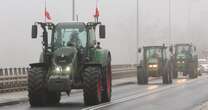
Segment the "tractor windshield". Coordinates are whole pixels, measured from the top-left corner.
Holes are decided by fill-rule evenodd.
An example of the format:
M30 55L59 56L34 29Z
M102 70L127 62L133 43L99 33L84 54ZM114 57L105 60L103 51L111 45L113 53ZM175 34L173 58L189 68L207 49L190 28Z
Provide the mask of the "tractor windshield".
M161 60L162 54L162 49L158 48L150 48L146 50L146 58L148 63L157 63L160 58Z
M190 54L190 47L188 46L177 46L176 51L176 55L177 59L183 59L187 58Z
M74 25L70 24L66 25L67 24L63 25L58 25L56 28L56 30L54 36L53 45L54 49L56 49L61 47L74 46L77 48L85 48L87 43L87 32L84 25Z

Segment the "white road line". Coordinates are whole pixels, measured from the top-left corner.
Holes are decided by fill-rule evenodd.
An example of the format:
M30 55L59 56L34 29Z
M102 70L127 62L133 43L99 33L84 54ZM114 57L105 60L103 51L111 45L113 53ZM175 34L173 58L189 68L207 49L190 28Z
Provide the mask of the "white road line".
M201 80L206 78L208 77L201 77L197 79L193 79L188 81L183 84L179 84L181 85L174 83L176 84L172 84L172 85L160 88L150 91L147 92L134 95L132 95L122 98L113 100L112 102L106 103L101 104L85 108L81 109L82 110L95 110L110 106L120 103L125 102L127 101L136 99L142 97L150 95L161 92L167 90L171 88L181 87L182 85L189 84L197 80Z

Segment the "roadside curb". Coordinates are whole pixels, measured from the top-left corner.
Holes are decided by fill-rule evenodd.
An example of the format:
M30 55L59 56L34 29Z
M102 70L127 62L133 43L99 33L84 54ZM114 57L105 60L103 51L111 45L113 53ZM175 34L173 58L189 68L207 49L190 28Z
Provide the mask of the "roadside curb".
M10 101L0 102L0 106L4 106L13 105L21 103L25 103L28 102L28 98L23 98L19 99Z
M0 106L4 106L13 105L21 103L25 103L28 102L28 99L26 95L24 99L24 97L22 98L6 99L4 101L0 102ZM114 82L118 81L117 83L113 84L112 83L112 87L116 87L125 85L135 83L131 80L128 79L136 79L133 77L129 77L131 78L126 78L116 79L112 82ZM73 94L83 93L82 92L82 90L74 90L70 93ZM63 94L63 96L66 96L66 94ZM120 83L119 81L120 80Z

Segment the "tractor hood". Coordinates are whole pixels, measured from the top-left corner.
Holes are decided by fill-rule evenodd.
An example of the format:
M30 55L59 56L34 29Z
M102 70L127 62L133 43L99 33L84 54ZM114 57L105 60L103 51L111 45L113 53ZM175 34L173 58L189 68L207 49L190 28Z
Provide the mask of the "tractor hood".
M147 61L148 64L158 64L159 63L158 58L149 58Z
M72 63L77 53L77 49L74 47L64 47L60 48L55 51L54 52L52 60L54 65L63 66L65 66Z
M186 55L182 53L177 55L177 59L186 59Z

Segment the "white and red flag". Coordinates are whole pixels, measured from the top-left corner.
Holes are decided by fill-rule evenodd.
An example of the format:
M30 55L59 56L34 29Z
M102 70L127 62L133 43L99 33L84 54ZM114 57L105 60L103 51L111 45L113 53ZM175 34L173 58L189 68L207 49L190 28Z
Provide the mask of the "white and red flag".
M45 17L47 20L51 20L52 19L49 12L45 9Z
M98 7L96 7L96 11L94 16L96 17L100 17L98 16L100 15Z
M96 8L94 17L99 17L100 15L99 9L98 6L98 0L96 0Z
M47 20L52 20L52 16L51 18L49 11L47 9L47 1L45 0L45 8L44 12L45 22L47 22Z

